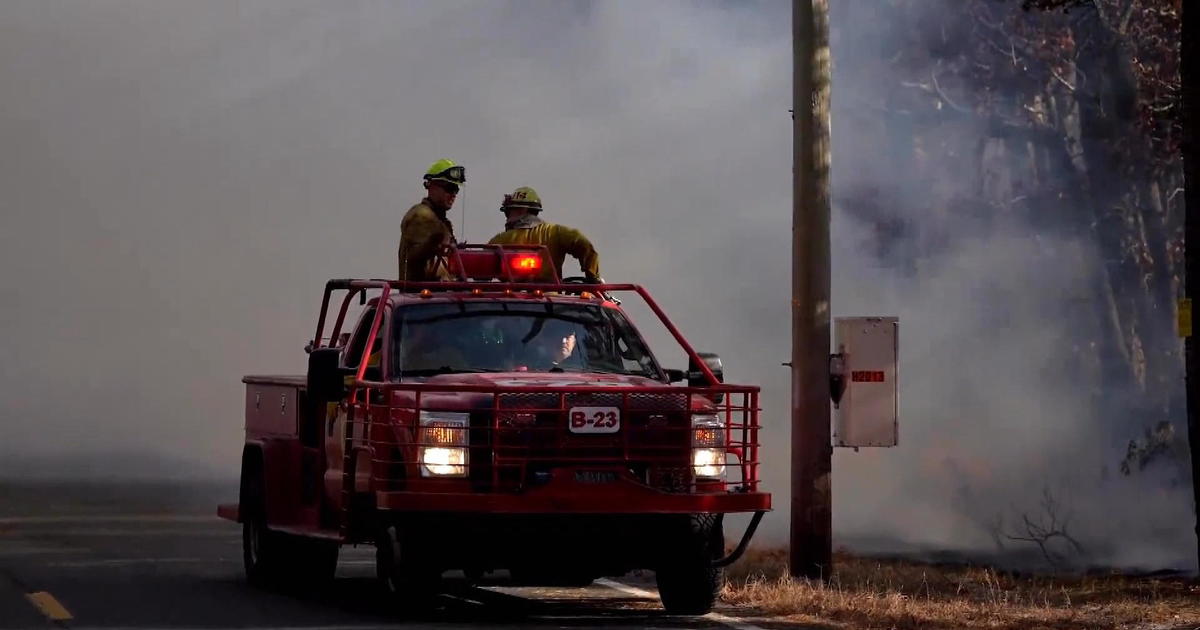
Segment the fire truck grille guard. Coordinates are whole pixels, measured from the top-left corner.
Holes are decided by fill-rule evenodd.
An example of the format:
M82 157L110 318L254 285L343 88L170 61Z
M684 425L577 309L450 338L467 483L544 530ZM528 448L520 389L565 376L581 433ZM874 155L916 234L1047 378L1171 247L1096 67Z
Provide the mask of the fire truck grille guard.
M363 391L361 411L351 417L347 449L370 455L370 489L430 492L517 494L546 484L557 475L569 474L582 486L625 482L672 494L757 493L759 480L758 388L726 385L718 388L587 387L517 388L513 391L484 386L433 387L425 385L390 384L379 389L400 391L393 399L384 391ZM480 394L469 410L444 405L446 391ZM371 405L365 401L390 399L403 402Z

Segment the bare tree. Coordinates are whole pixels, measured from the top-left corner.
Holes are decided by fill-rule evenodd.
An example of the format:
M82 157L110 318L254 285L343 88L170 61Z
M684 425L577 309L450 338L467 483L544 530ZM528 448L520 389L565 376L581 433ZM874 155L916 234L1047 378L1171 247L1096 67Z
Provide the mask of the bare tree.
M1070 514L1054 497L1049 488L1043 488L1042 498L1039 507L1039 511L1032 516L1028 513L1021 514L1021 522L1017 531L1005 535L1011 541L1035 544L1052 568L1060 568L1069 562L1072 557L1083 553L1085 547L1069 533Z

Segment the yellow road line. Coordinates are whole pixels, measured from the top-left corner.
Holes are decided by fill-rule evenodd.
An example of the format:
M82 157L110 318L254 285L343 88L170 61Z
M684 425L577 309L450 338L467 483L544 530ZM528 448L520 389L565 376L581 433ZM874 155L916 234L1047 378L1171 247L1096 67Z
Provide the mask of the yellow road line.
M64 621L73 619L71 613L52 595L48 592L42 591L40 592L26 594L27 599L47 617L51 620L56 621Z

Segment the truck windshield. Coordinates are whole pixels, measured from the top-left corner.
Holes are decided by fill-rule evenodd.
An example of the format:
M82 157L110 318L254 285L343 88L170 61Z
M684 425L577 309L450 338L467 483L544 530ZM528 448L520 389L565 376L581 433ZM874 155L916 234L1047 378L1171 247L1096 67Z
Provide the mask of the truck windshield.
M393 330L392 353L393 376L427 376L444 373L529 371L610 373L660 378L661 372L648 350L627 319L617 310L596 305L537 302L461 302L409 305L399 309Z

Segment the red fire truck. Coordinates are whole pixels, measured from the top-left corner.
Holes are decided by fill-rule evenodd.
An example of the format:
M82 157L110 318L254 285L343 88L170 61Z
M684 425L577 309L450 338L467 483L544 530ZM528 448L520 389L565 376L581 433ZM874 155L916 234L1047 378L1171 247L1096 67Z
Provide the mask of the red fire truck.
M246 420L239 503L219 506L219 515L242 523L245 571L251 584L332 578L341 544L374 544L380 583L405 602L435 591L445 570L462 570L469 579L502 568L523 583L577 585L639 569L654 570L663 606L674 614L703 614L711 609L722 581L722 568L742 554L772 497L759 489L758 387L723 384L719 358L694 351L642 286L559 280L543 247L469 246L447 251L445 263L457 280L425 283L349 279L328 281L304 376L246 376ZM688 370L663 368L613 295L622 291L639 295L690 359ZM722 520L726 513L754 514L739 541L727 555Z

